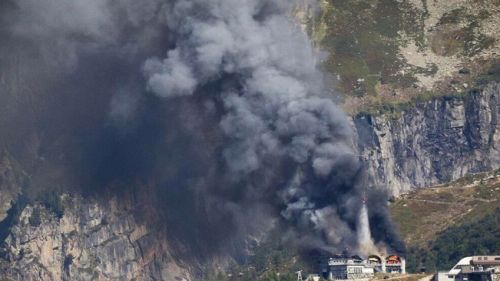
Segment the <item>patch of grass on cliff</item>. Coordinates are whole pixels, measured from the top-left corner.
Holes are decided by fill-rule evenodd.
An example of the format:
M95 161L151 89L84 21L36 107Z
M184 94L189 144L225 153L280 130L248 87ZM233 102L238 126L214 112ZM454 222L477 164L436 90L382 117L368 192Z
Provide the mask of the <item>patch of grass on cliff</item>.
M408 110L415 107L416 104L438 99L452 100L453 99L467 99L470 95L481 91L487 85L492 82L500 83L500 59L498 59L487 63L486 71L475 79L473 83L473 87L467 90L459 91L437 92L439 91L423 91L415 95L411 96L409 100L391 99L387 99L375 98L376 101L371 103L358 113L358 115L366 115L379 116L383 115L390 119L399 119L403 113Z
M348 94L358 96L376 94L375 87L378 83L393 83L403 87L409 87L416 81L411 73L401 73L400 69L406 64L398 55L402 33L414 38L421 47L424 43L423 22L424 14L408 3L394 0L384 0L380 1L372 0L330 0L324 9L315 29L317 33L312 35L322 47L329 51L330 56L325 65L327 70L340 76L340 86Z
M482 91L485 87L487 85L492 82L500 82L500 59L484 62L485 65L483 74L476 76L472 83L472 87L466 90L432 91L421 91L407 98L403 99L396 96L393 98L384 98L380 96L373 96L369 97L368 102L354 112L350 112L354 115L366 115L379 116L383 115L390 119L399 119L405 111L415 107L416 104L438 99L452 100L453 99L467 99L469 95ZM451 84L457 85L457 81L450 81Z
M415 107L415 104L429 101L441 98L446 99L462 99L466 97L470 91L452 92L445 94L440 93L433 91L426 91L413 96L409 100L389 99L378 99L378 102L373 102L363 110L357 114L358 116L363 115L381 116L382 115L386 116L388 119L393 120L400 118L404 112L410 109Z
M500 82L500 59L495 59L497 60L492 61L487 69L488 69L485 73L479 76L475 82L476 86L483 86L493 81L496 82Z
M445 56L457 55L471 57L490 47L495 43L495 39L479 33L480 27L492 15L488 10L470 11L466 8L458 8L443 15L434 31L425 30L425 20L429 15L427 10L426 1L422 1L423 9L418 8L409 2L393 0L326 0L322 2L321 14L310 29L314 42L329 52L329 56L324 65L325 70L339 76L339 89L346 95L361 98L362 105L354 108L352 114L362 113L388 114L392 118L398 118L403 110L413 105L419 100L410 100L405 94L400 97L389 98L376 96L383 93L385 84L394 89L409 89L417 86L418 76L434 76L438 70L437 64L430 63L425 66L410 65L400 53L401 47L410 42L415 42L419 50L425 50L428 46L436 53ZM414 93L422 100L449 95L447 90L437 93ZM494 78L489 74L483 78L487 80ZM464 93L453 93L450 95L460 95Z
M439 19L438 25L451 24L458 24L464 19L467 14L465 8L461 7L462 8L458 8L451 10L451 11L444 14L443 15L440 20Z
M483 50L487 49L495 44L495 39L484 34L479 33L477 28L481 26L483 21L491 16L490 12L486 10L479 11L478 13L472 13L463 8L458 8L444 14L439 21L437 28L438 29L432 38L432 49L435 53L446 56L454 55L459 52L465 56L470 57L478 54Z

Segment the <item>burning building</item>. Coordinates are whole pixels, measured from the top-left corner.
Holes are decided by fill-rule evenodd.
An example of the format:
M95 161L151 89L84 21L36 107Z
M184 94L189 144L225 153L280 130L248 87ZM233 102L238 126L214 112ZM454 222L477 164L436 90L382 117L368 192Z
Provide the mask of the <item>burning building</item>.
M352 256L342 255L334 255L320 263L322 276L328 280L367 280L373 277L375 273L379 272L384 273L395 273L404 274L406 273L405 266L405 258L395 255L390 255L386 257L375 255L370 255L366 260L357 255Z
M12 85L0 102L12 117L4 118L1 128L10 128L12 124L26 124L25 128L15 127L16 134L4 133L12 138L1 142L30 168L33 181L26 185L32 194L58 193L81 194L106 201L114 199L128 209L133 209L136 220L157 231L178 260L192 260L193 267L224 258L244 261L249 252L249 237L263 238L275 228L282 232L284 242L306 251L318 249L331 252L347 247L354 249L363 244L362 254L373 252L372 246L381 243L394 249L403 248L392 226L386 204L388 195L382 189L372 188L354 145L356 137L350 119L336 103L329 75L321 73L321 53L289 16L297 1L281 0L171 0L118 1L106 0L25 0L21 1L7 0L0 5L1 65L11 61L17 67L1 68L2 84ZM357 227L359 203L362 192L365 205ZM27 110L24 103L31 105L34 110Z
M399 256L395 255L390 255L385 259L385 263L382 266L382 268L385 268L384 272L391 273L398 273L405 274L406 272L406 263L405 259Z
M336 255L328 259L328 260L322 267L322 271L323 277L329 280L346 280L350 279L363 280L367 280L371 278L374 274L374 267L369 264L359 256Z

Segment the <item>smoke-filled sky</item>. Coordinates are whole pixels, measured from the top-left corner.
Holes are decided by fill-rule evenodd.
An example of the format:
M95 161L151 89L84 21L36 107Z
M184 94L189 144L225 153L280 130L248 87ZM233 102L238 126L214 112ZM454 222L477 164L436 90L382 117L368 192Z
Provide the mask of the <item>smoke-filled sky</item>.
M102 193L126 191L137 195L138 205L151 205L155 222L163 222L171 238L187 245L197 252L238 254L249 237L261 237L274 226L282 229L284 240L304 249L335 251L359 248L356 231L360 208L360 193L367 191L372 231L375 242L399 247L387 215L385 196L367 183L355 152L351 149L353 135L346 115L335 105L324 76L318 69L318 54L306 36L293 21L292 10L297 3L284 0L121 0L17 0L0 3L0 34L4 41L0 49L1 100L15 111L4 114L0 129L0 138L7 148L14 151L33 175L32 190L48 185L71 185L73 189ZM10 130L18 130L16 134L6 134ZM22 125L13 128L13 121Z

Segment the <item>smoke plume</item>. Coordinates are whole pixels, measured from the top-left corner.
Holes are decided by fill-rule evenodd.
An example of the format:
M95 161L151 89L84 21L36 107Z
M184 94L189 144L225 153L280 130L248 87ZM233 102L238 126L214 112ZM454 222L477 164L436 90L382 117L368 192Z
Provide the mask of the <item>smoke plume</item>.
M33 115L38 121L35 130L39 132L40 153L45 153L44 162L72 171L67 173L87 191L102 193L106 190L126 189L138 194L142 205L152 206L155 222L163 223L170 237L200 253L228 252L237 256L250 237L261 237L273 227L281 227L286 241L305 249L319 249L331 252L358 248L360 190L369 187L352 143L353 134L347 116L336 106L323 74L318 69L318 54L307 37L293 21L291 13L297 2L282 0L147 0L143 1L79 0L19 0L1 5L2 37L7 40L8 51L19 57L32 56L32 60L22 61L19 66L26 70L25 83L47 104ZM394 247L399 247L387 216L385 195L373 188L368 197L369 213L362 211L362 233L369 236L368 217L372 225L373 240ZM45 82L32 78L43 74Z
M360 211L360 215L358 223L358 240L359 246L358 252L366 256L372 254L379 253L373 242L371 234L369 222L368 211L365 203L364 202Z

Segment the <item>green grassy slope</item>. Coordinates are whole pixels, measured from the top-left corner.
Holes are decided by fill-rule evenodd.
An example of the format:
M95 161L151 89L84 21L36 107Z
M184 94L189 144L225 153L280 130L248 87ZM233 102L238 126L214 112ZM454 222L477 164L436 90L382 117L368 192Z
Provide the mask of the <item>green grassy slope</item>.
M344 98L344 109L353 115L362 111L373 112L382 107L398 108L402 104L411 103L418 99L460 93L469 89L478 78L492 69L494 64L498 64L498 53L500 49L500 34L492 30L500 28L500 17L492 12L500 7L500 1L470 1L466 3L455 0L439 0L435 1L421 0L400 1L396 0L321 0L321 13L309 21L308 29L315 43L329 53L324 65L325 70L338 78L338 87Z
M395 83L404 86L409 86L416 81L409 73L403 74L398 71L406 64L398 55L400 42L403 32L423 44L423 13L405 2L393 0L376 1L368 0L363 1L342 0L338 1L328 1L324 3L321 17L318 23L315 39L329 52L330 56L326 62L326 70L340 75L341 80L340 84L343 90L352 95L361 96L367 94L376 95L375 87L378 82ZM430 69L414 70L419 71L433 71Z
M410 262L408 265L411 270L415 271L425 267L425 271L448 270L459 260L463 257L474 255L494 255L500 253L500 208L497 207L493 213L491 213L476 221L471 221L461 224L453 226L438 234L436 238L428 244L429 248L425 249L414 247L410 248L408 257Z
M460 257L479 254L495 254L500 252L500 171L470 176L444 186L418 190L394 202L391 206L391 212L395 221L408 248L408 266L410 271L418 271L422 269L429 271L449 269Z

